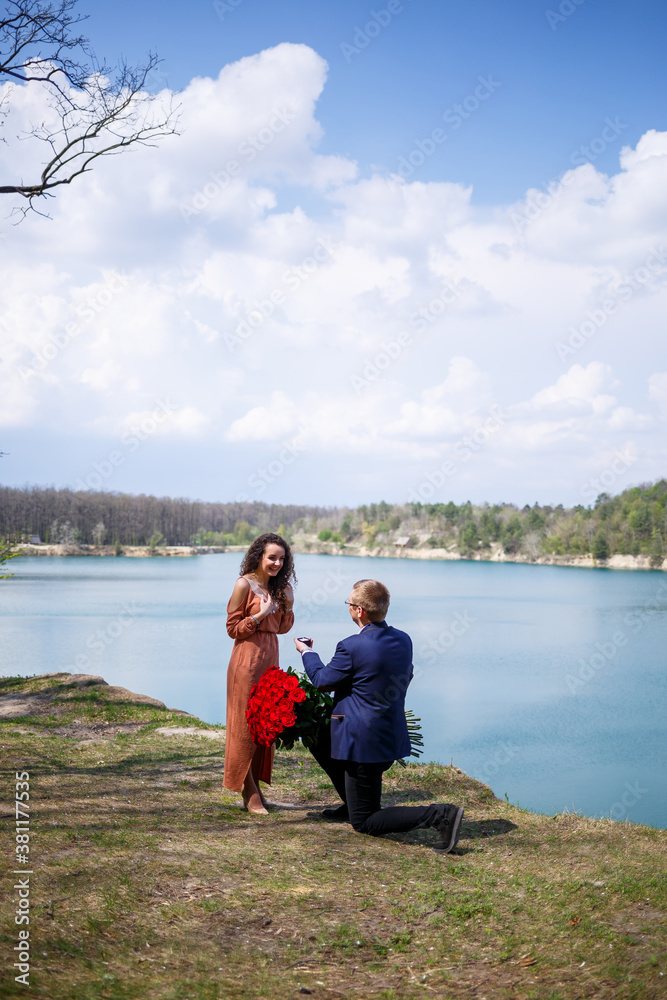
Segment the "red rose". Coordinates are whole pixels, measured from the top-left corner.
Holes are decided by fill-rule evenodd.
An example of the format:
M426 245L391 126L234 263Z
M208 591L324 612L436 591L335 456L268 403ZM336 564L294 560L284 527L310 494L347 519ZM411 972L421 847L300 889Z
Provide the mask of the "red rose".
M298 677L287 673L272 665L252 687L248 701L246 716L251 737L256 744L270 746L284 729L293 727L297 721L296 705L305 702L308 696L300 686Z

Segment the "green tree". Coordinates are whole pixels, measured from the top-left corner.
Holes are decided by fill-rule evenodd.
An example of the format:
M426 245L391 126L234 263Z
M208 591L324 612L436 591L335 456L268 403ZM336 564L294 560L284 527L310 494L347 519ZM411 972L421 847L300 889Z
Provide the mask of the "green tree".
M628 522L631 529L638 538L646 538L650 537L651 529L651 515L649 507L642 499L638 499L633 505L628 517Z
M546 520L544 514L536 507L534 507L527 512L526 523L528 530L539 531L544 527Z
M602 561L609 558L609 547L607 537L605 531L600 527L594 537L592 548L592 552L593 558L597 561Z
M479 535L477 525L473 518L465 524L460 536L460 543L462 552L469 554L478 549Z
M649 553L651 567L656 568L660 567L664 559L664 548L662 535L658 529L654 529L652 536Z
M0 570L8 562L12 559L22 555L22 550L17 547L22 539L17 536L7 536L0 539ZM11 578L14 574L10 573L0 575L0 579L6 579Z
M444 508L444 515L446 520L450 525L454 525L456 523L458 516L458 509L456 505L450 500Z
M163 534L159 531L154 531L150 538L149 543L150 548L154 550L158 547L163 546L165 541Z
M376 525L372 525L367 522L364 522L363 527L363 534L365 543L368 548L373 548L375 544L375 538L377 531Z
M506 554L515 554L519 552L524 534L524 530L521 519L518 514L514 514L510 519L501 532L501 541Z
M234 526L233 533L235 540L235 544L243 545L248 544L253 540L257 533L246 520L237 520Z

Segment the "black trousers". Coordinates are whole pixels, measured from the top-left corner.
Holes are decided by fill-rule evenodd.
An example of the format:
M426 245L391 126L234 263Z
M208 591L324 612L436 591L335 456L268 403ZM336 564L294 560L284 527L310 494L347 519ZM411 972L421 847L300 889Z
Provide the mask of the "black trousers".
M420 828L435 826L444 820L446 804L432 804L428 806L402 806L381 808L382 775L394 761L375 763L361 763L331 758L328 732L311 751L318 763L328 775L340 797L347 806L351 825L355 831L375 836L393 832L404 832Z

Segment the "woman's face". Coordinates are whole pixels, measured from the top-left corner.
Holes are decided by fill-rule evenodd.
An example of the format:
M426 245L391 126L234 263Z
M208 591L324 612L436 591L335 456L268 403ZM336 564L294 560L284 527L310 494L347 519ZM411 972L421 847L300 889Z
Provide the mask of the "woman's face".
M285 551L283 547L275 543L270 543L265 546L260 563L260 569L270 577L275 577L283 566L285 555Z

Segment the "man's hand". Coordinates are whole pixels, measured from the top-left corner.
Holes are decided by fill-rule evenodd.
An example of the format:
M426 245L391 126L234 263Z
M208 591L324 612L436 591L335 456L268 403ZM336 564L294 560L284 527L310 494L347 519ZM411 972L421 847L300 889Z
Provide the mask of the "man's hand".
M304 651L310 650L312 647L306 643L302 642L297 638L294 638L295 645L298 652L301 653Z

